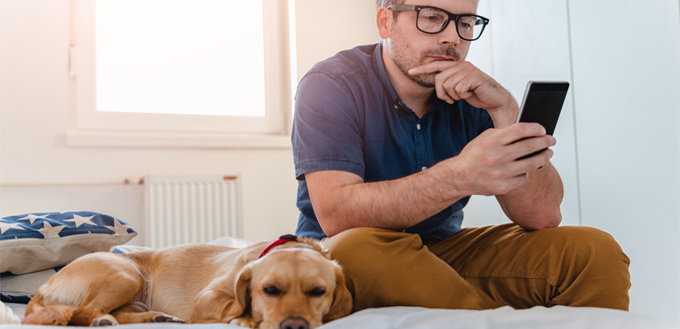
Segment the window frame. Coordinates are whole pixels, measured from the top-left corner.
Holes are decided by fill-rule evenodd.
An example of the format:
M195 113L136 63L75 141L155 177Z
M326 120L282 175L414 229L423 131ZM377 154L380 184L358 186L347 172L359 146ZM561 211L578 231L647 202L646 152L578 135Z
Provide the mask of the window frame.
M95 0L71 0L71 21L68 74L70 79L71 103L73 119L67 133L67 145L154 146L206 146L239 147L243 145L249 147L290 147L289 134L292 124L291 42L290 37L293 27L289 21L289 0L263 0L265 80L265 117L194 115L145 113L104 112L96 110L96 43Z

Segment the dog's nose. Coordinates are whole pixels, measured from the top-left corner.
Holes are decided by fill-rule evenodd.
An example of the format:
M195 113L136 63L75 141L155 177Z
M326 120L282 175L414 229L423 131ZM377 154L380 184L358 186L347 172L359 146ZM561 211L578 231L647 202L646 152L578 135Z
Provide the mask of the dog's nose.
M281 322L279 328L282 329L309 329L309 324L305 319L298 317L288 317Z

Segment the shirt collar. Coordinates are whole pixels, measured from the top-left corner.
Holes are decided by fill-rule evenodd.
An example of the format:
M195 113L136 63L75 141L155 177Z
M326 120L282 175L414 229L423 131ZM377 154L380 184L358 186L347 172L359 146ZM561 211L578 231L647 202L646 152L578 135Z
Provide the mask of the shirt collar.
M373 67L375 72L379 78L381 84L385 92L389 95L390 105L393 108L398 110L401 105L401 101L388 76L386 70L382 57L383 46L380 42L375 48L372 58L373 62Z

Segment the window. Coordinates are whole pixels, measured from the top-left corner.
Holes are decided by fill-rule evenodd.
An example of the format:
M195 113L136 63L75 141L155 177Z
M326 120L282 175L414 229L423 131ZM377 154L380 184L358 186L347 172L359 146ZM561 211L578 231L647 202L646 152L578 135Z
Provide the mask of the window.
M274 136L285 138L287 144L292 102L288 1L276 0L247 1L224 0L74 0L70 72L74 93L75 128L70 130L69 137L76 145L87 135L96 135L101 139L102 134L125 136L155 136L157 141L161 132L178 138L183 135L200 134L212 136L216 134Z

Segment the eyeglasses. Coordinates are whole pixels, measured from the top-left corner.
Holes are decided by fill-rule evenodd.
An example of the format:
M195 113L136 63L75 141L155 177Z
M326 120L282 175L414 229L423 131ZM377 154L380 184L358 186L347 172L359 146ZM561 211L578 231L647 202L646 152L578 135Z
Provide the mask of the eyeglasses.
M387 7L395 12L408 11L416 11L416 26L419 31L429 34L436 34L441 32L448 26L449 22L453 20L456 24L456 29L460 38L467 41L476 41L481 35L490 20L481 16L469 14L453 14L437 7L410 5L391 5Z

